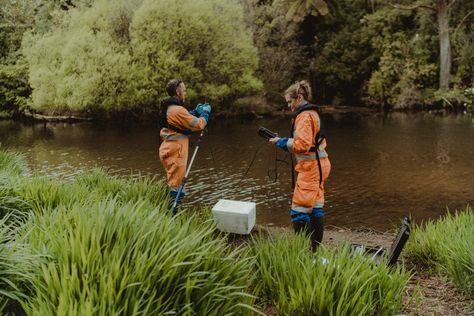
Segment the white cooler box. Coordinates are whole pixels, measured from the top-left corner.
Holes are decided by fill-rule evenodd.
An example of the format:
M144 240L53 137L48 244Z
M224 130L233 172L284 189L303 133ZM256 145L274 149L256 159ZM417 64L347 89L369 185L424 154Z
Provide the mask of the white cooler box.
M221 199L216 203L212 209L212 213L218 229L225 232L240 234L249 234L254 226L256 221L256 203Z

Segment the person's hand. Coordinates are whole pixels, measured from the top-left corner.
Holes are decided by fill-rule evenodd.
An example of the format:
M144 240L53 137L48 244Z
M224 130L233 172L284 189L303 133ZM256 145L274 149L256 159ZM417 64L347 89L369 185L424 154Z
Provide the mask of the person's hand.
M205 104L198 104L197 108L196 106L196 111L199 115L199 117L204 118L206 121L207 122L209 121L209 117L211 110L211 106L207 103L203 103Z
M275 138L270 138L269 141L270 142L274 144L276 144L276 142L281 138L277 137L273 137Z
M197 109L193 109L193 110L188 111L190 115L191 114L193 116L199 116L199 113L195 110Z
M288 138L282 138L276 137L269 140L269 141L273 143L278 147L283 150L288 151L287 142L288 144Z
M202 110L209 113L210 115L211 111L211 105L209 103L206 103L202 104Z
M199 117L200 115L200 109L202 106L202 104L200 103L196 105L195 109L191 110L190 113L191 113L195 116Z
M198 104L198 107L197 105L196 110L200 117L201 116L202 116L204 112L207 112L209 114L211 111L211 106L207 103L203 103L205 104Z

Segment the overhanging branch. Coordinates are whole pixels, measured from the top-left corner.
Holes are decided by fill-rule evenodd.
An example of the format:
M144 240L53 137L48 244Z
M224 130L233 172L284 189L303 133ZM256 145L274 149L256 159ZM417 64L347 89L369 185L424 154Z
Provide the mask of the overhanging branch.
M469 16L473 13L474 13L474 10L472 10L466 14L461 21L457 26L454 31L453 36L456 34L461 26Z
M437 11L437 9L433 6L425 5L420 3L412 6L406 6L393 4L389 4L393 7L397 9L406 10L413 10L421 8L426 9L428 9L433 11Z

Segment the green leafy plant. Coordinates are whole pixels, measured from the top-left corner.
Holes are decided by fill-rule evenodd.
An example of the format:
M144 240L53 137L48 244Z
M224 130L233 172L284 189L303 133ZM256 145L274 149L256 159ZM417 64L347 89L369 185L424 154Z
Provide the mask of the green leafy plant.
M188 97L192 102L199 96L206 96L208 100L218 103L259 90L262 84L253 74L257 66L257 52L252 43L251 33L244 26L241 5L229 0L216 2L187 0L178 2L169 0L149 1L115 1L97 0L90 4L78 4L59 16L57 24L44 33L30 32L24 39L22 48L29 64L29 78L33 90L31 107L35 109L49 109L54 111L115 110L155 106L160 98L166 95L164 87L169 78L178 77L188 83Z
M439 271L446 273L450 278L463 292L472 297L474 296L474 253L471 248L474 243L474 231L472 228L474 224L474 215L468 206L465 210L447 214L437 221L429 221L422 225L417 225L413 231L406 250L414 262L420 264L431 264Z
M155 315L168 313L208 315L235 314L249 314L255 310L252 306L253 296L245 292L253 278L249 278L252 263L250 259L238 259L238 251L228 250L224 239L214 239L214 227L210 222L202 224L193 217L174 218L150 207L143 201L122 204L114 198L88 203L77 203L67 207L63 206L32 218L24 228L26 241L42 256L43 260L33 279L33 291L28 301L24 301L23 308L30 314L95 314L99 315L124 314L137 314Z
M392 269L385 265L378 265L361 255L351 256L348 246L341 246L333 251L321 246L314 256L308 249L309 241L307 237L298 235L293 237L284 234L280 236L267 238L257 238L251 246L250 252L256 257L257 280L262 283L256 285L256 291L273 304L281 315L392 315L400 309L402 302L402 292L409 278L409 274L401 267Z

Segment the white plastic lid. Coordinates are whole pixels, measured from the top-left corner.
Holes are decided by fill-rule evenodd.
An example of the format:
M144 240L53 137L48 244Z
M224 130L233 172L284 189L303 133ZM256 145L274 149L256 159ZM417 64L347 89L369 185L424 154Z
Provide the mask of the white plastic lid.
M212 209L212 211L223 212L231 213L244 214L248 214L253 210L254 210L256 206L256 202L249 202L232 200L222 199L216 203Z

